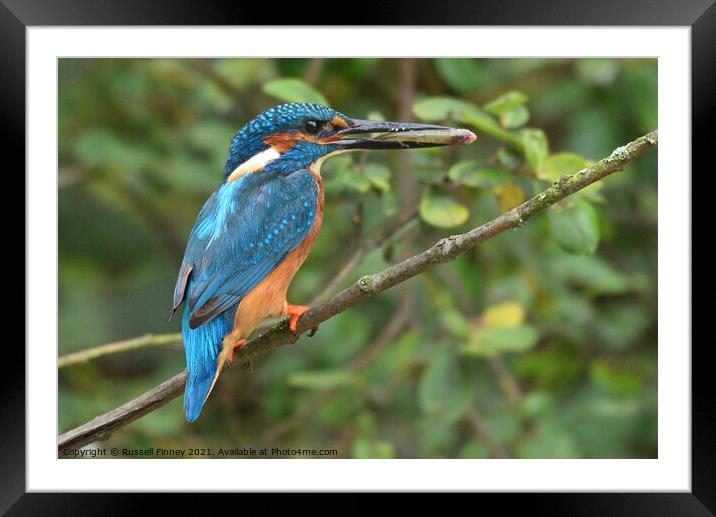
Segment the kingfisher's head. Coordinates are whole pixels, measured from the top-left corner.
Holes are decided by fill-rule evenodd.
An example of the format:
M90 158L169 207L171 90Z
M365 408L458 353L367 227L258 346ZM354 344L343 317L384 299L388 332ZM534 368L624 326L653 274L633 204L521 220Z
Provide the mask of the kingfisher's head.
M450 138L420 138L421 133L434 135L443 132L456 132L451 128L427 124L375 121L353 119L329 107L311 103L288 103L271 107L260 114L238 131L232 139L225 169L225 180L231 181L247 173L278 170L289 173L320 163L328 157L351 150L372 149L406 149L472 142L475 136L468 131L458 135L451 134ZM400 138L400 133L406 135L405 139Z

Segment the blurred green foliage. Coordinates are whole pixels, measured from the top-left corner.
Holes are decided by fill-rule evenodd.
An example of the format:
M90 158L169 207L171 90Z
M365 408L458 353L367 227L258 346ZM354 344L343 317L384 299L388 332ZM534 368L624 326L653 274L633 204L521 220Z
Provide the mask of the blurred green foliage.
M354 118L395 119L407 101L415 119L471 127L479 137L471 147L341 156L324 164L327 202L323 228L311 256L294 281L288 297L303 304L322 290L364 236L378 235L403 211L419 209L420 221L386 246L367 255L343 285L430 245L442 236L467 230L520 203L563 175L575 172L656 126L656 60L606 59L417 59L410 68L390 59L100 59L62 59L59 66L59 110L60 354L146 333L177 332L179 321L165 322L186 236L203 202L221 180L229 139L239 126L270 105L287 99L325 102ZM197 424L185 424L180 398L114 434L108 447L274 447L337 448L341 457L374 458L409 457L630 458L657 457L657 186L656 155L652 152L620 173L556 205L520 229L500 235L453 261L324 322L317 334L224 375ZM178 347L151 347L60 370L59 427L63 432L140 394L183 368L183 351ZM376 343L376 336L404 309L411 324L385 343ZM414 85L414 98L406 98L405 83Z

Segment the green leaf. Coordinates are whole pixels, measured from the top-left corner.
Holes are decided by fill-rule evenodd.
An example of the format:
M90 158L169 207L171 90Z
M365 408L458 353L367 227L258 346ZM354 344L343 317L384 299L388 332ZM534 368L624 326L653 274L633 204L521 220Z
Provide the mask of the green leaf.
M407 331L391 342L391 346L381 350L375 360L373 360L361 374L361 379L365 380L369 386L373 386L379 389L387 389L390 383L394 378L396 371L406 371L415 360L415 353L420 347L423 341L423 336L419 332Z
M100 128L89 128L80 133L74 141L74 150L79 161L85 166L101 168L108 170L122 170L122 179L126 179L127 172L136 173L144 168L156 166L158 161L156 156L151 153L146 143L131 143L124 140L115 132Z
M384 192L390 190L391 186L390 184L391 170L386 166L381 164L367 163L363 169L363 174L376 189Z
M428 121L435 121L451 119L461 122L467 122L465 114L470 113L474 116L479 117L491 117L472 104L464 101L449 97L427 97L417 101L413 107L413 111L416 117Z
M162 418L160 414L156 412L151 412L137 421L134 428L140 433L142 433L148 436L175 436L181 433L181 424L176 421L180 419Z
M524 200L524 193L520 187L520 186L512 182L508 182L494 188L495 195L497 196L498 207L500 208L501 212L505 212L521 204Z
M352 454L353 458L360 459L391 459L395 457L395 449L392 443L384 440L379 440L363 437L359 437L353 442Z
M74 140L74 150L79 162L88 167L100 167L108 165L107 160L113 156L120 154L113 149L121 148L121 144L116 139L113 133L102 129L95 130L89 129L79 134Z
M519 155L517 155L514 151L507 147L501 147L497 154L497 158L500 164L504 167L509 170L515 170L521 165L522 161Z
M479 168L478 161L474 160L466 160L455 163L449 170L448 173L448 178L453 181L458 182L462 182L462 176L463 176Z
M437 418L433 415L428 414L424 414L420 422L420 426L418 430L421 440L421 457L444 457L449 456L458 438L460 430L459 422L448 424L442 420Z
M592 84L601 86L608 85L613 82L617 75L618 69L616 62L612 59L581 59L576 61L576 76Z
M600 308L597 321L596 332L592 337L593 343L611 350L620 350L635 344L648 328L649 322L649 309L645 306L624 301L615 301Z
M217 70L226 77L231 78L231 83L242 90L248 87L253 83L256 84L266 79L267 72L271 63L271 59L251 58L253 59L239 59L227 58L214 61Z
M529 325L517 325L515 326L487 328L482 334L481 339L481 346L499 353L506 352L521 352L529 349L535 346L539 338L536 328Z
M327 161L324 167L325 187L327 193L339 193L347 191L356 191L362 194L366 194L370 191L373 184L365 175L356 169L350 157L343 157L339 156Z
M420 214L422 219L430 225L443 228L448 228L458 226L465 223L469 217L469 210L463 205L454 200L449 194L442 189L434 186L428 186L424 190L420 206Z
M576 254L588 255L596 251L600 238L599 217L593 206L586 201L578 199L565 206L561 204L552 206L548 211L548 218L550 233L564 250Z
M628 84L629 100L626 105L634 110L635 114L635 121L640 132L649 131L658 126L658 111L657 107L658 101L658 75L655 70L657 66L655 61L651 62L642 62L626 68L624 72L625 78Z
M349 155L340 155L330 159L326 161L322 167L322 175L330 178L330 176L335 174L339 174L343 171L346 171L353 168L353 161Z
M581 379L585 365L585 359L580 354L576 347L564 345L548 345L547 348L535 350L528 354L521 354L515 359L513 370L517 377L528 381L538 387L551 390L567 389L573 386Z
M617 295L624 294L638 287L629 277L616 269L610 264L596 255L582 256L561 254L548 260L550 269L557 279L577 286L582 288L592 295Z
M210 153L220 164L226 161L226 144L235 130L230 125L222 122L212 121L205 121L193 124L188 129L186 134L192 146Z
M283 78L270 81L263 85L263 91L267 94L278 98L287 102L309 102L321 104L328 106L329 104L327 100L322 94L300 79L294 78Z
M463 58L446 58L444 59L436 59L435 63L438 74L448 85L452 89L459 93L478 90L482 84L484 75L479 64L476 60Z
M517 441L523 433L522 424L518 415L513 411L506 407L502 407L493 412L485 414L483 418L485 425L496 442L510 446Z
M377 426L376 415L372 412L368 410L364 410L356 419L357 427L358 432L363 436L369 436L373 435L376 431Z
M570 433L550 418L539 422L536 428L533 432L528 434L521 440L517 450L520 458L538 458L542 459L553 458L580 458L580 452L574 439Z
M365 407L365 401L362 392L357 389L349 389L343 388L333 397L328 399L320 408L317 415L323 424L331 427L343 425L347 422L354 422L356 418ZM291 394L295 405L295 392Z
M506 112L500 115L500 122L503 127L510 129L514 129L523 126L529 119L529 111L525 106L520 106L512 110Z
M517 91L511 91L502 95L496 99L483 106L486 111L495 115L502 115L524 105L528 99L526 95Z
M445 309L440 311L440 318L444 326L450 333L459 338L466 339L469 337L470 331L469 323L466 318L463 312L453 309Z
M543 164L549 153L548 142L543 130L528 128L530 129L524 129L519 132L521 142L523 147L526 160L534 170L539 171L543 168Z
M502 128L498 122L489 114L483 111L476 106L467 102L449 97L426 97L416 102L413 106L413 113L420 119L430 121L453 120L460 123L468 124L481 131L505 142L522 151L523 147L521 137Z
M461 352L467 355L482 357L492 357L502 353L513 352L523 352L535 346L539 338L539 335L536 329L530 325L522 325L495 327L477 330L471 337L469 344L461 349Z
M386 117L380 111L376 110L371 110L366 114L366 118L367 120L376 121L385 121Z
M490 115L477 109L463 112L462 115L464 122L516 148L522 150L523 146L519 136L502 128L498 122Z
M370 191L371 187L371 182L361 174L355 171L348 171L341 176L343 186L361 193L362 194L366 194Z
M493 167L480 167L477 161L473 160L467 160L456 163L449 169L448 176L451 180L470 187L481 188L491 188L502 184L508 181L511 177L509 172L499 168Z
M303 371L292 373L288 378L288 383L290 386L310 389L315 390L323 390L331 388L352 385L356 383L357 377L351 372L342 369L328 370L330 369L323 370Z
M540 390L533 390L526 394L522 400L520 409L522 414L527 418L536 418L545 415L553 409L554 405L554 401L553 397L549 392Z
M581 156L573 153L566 153L558 153L550 155L545 159L541 170L537 171L537 177L543 180L553 182L558 180L565 175L571 175L579 171L584 168L588 167L594 163Z
M623 368L616 368L603 361L597 361L591 366L590 373L593 382L609 391L619 394L625 394L623 395L633 394L639 391L642 386L642 380L638 375Z
M477 439L472 439L462 447L459 453L459 457L463 459L485 459L490 458L490 450L483 442Z
M455 353L450 350L442 350L433 358L424 371L421 377L418 388L418 398L420 406L423 411L444 423L450 423L455 421L465 413L472 403L473 391Z

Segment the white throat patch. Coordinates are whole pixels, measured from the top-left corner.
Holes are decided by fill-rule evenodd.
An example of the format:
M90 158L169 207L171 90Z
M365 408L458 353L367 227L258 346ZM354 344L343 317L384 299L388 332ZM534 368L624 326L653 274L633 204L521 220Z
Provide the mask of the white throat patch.
M270 162L280 157L280 153L276 151L273 147L269 147L269 148L255 155L235 168L231 173L227 179L227 181L234 181L245 174L261 170Z

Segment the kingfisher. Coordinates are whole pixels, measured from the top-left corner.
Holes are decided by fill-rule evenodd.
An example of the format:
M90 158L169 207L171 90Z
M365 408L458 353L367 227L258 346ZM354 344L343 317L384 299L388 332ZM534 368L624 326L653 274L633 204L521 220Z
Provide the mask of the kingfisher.
M324 191L320 171L321 165L327 158L350 151L368 149L408 149L471 142L476 137L471 132L428 124L375 121L353 119L329 107L311 103L286 103L269 108L242 127L231 139L222 182L203 205L191 230L175 287L170 318L183 302L182 334L187 370L183 409L188 423L197 419L225 364L232 362L234 351L247 342L249 335L266 316L288 316L288 328L295 334L299 318L308 310L309 306L289 304L286 299L289 284L307 257L321 226L324 210Z

